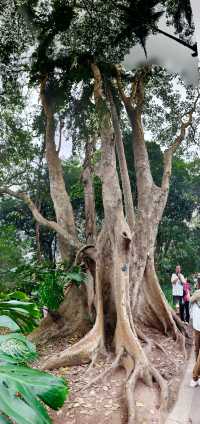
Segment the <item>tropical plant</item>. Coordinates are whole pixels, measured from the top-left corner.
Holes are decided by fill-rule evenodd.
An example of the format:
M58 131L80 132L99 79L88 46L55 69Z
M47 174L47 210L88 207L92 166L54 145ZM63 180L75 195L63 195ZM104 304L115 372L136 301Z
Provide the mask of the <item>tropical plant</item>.
M0 388L1 392L0 403L0 410L3 415L0 415L0 423L12 423L13 421L17 424L47 424L52 422L46 410L41 401L53 409L59 409L64 403L68 391L67 382L63 379L38 370L29 368L24 366L8 365L2 365L0 368Z
M35 359L37 355L35 345L29 341L26 337L21 334L10 333L5 335L0 335L0 390L1 394L0 399L0 423L9 424L14 422L17 424L47 424L52 422L43 404L47 405L53 409L59 409L63 404L68 392L67 382L63 379L38 370L29 368L27 363ZM13 330L15 321L9 316L4 315L0 321L0 327L6 327ZM4 313L9 312L9 308L4 306ZM14 316L16 312L14 307ZM28 312L25 307L24 311ZM18 324L15 325L18 329Z
M9 329L13 331L20 330L24 333L30 333L37 324L37 320L39 317L39 311L37 307L34 303L15 300L11 300L7 301L0 301L0 326L11 328Z
M74 266L67 272L60 268L53 270L46 270L46 272L43 271L40 275L40 281L38 293L39 302L41 306L45 305L51 310L57 310L60 304L64 298L64 292L63 290L68 284L73 283L79 286L81 284L86 281L86 276L84 272L82 272L80 267Z
M12 365L17 364L27 364L27 362L30 362L36 358L37 354L35 345L31 342L22 334L10 333L11 334L1 335L0 338L0 363L5 365L12 364Z

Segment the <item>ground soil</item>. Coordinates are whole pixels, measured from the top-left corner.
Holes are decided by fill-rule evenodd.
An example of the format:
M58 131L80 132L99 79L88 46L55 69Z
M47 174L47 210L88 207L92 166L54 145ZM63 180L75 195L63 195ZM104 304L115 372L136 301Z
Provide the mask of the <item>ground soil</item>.
M88 365L61 368L52 372L53 374L62 376L68 380L70 390L70 394L64 405L59 411L50 413L54 424L123 424L127 423L127 410L124 384L125 382L125 374L123 369L119 368L114 373L109 375L88 389L83 389L95 376L103 372L111 363L113 359L112 354L106 358L99 358L93 369L88 372ZM176 400L178 391L186 365L187 359L185 361L184 356L176 342L162 335L157 330L147 330L143 329L146 335L163 347L164 352L156 347L152 348L148 354L148 358L168 382L169 392L169 397L168 408L170 411ZM136 392L136 400L137 424L163 424L163 417L161 421L159 414L159 392L154 384L153 388L146 387L142 382L137 385ZM38 368L42 366L43 361L53 354L63 350L69 345L77 341L77 337L69 339L57 339L48 343L45 347L40 348L39 352L40 356L34 366ZM186 344L187 356L189 356L192 342L190 337Z

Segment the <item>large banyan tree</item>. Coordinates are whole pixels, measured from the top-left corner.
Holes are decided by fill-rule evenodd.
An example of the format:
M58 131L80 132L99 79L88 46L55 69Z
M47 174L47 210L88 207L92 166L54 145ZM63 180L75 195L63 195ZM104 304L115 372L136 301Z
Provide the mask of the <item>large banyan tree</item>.
M154 10L159 1L117 1L115 10L112 2L95 1L93 10L85 8L85 2L47 1L43 10L37 1L16 1L12 24L19 25L19 40L13 40L15 49L13 58L13 46L1 55L7 74L2 76L6 85L14 67L23 67L23 52L30 56L23 70L30 83L39 86L42 118L45 124L45 155L49 173L50 192L55 212L56 222L44 218L28 194L21 190L15 191L1 183L0 194L14 196L25 202L38 223L46 226L57 233L62 260L84 264L88 277L85 290L71 288L59 310L62 320L59 324L58 332L68 333L83 325L82 320L86 313L91 316L93 326L78 343L51 358L44 364L44 368L52 369L63 366L90 362L94 363L99 353L112 350L115 356L113 368L120 364L125 368L127 375L126 389L129 411L129 423L133 423L135 418L134 411L133 392L138 379L142 379L149 386L153 380L159 383L164 406L166 402L167 390L166 383L149 361L141 345L141 340L147 340L141 329L143 325L155 328L167 336L172 337L183 345L185 329L167 302L159 284L155 269L154 258L156 238L168 195L173 155L184 140L198 102L198 93L190 89L190 100L182 117L177 116L174 136L164 151L163 175L161 185L156 185L153 179L143 130L143 113L147 99L146 92L155 72L153 68L147 65L136 71L128 74L117 64L122 60L129 47L138 41L145 45L145 39L150 31L156 31L158 19L162 13ZM86 230L87 245L82 246L78 239L72 206L66 189L59 150L56 144L58 117L61 112L63 116L71 116L71 122L80 126L76 136L83 134L85 158L82 180L85 196ZM131 133L136 183L134 197L131 189L124 150L120 113L126 116ZM95 213L95 202L92 181L93 172L101 179L104 216L101 231L96 236ZM55 325L49 315L42 323L36 335L55 333ZM100 143L101 160L96 163L92 159L95 139ZM77 117L71 115L77 97L81 104ZM71 311L78 309L79 322L72 323ZM184 15L184 10L178 10L180 16L174 14L179 21ZM120 177L116 165L116 153L119 161Z

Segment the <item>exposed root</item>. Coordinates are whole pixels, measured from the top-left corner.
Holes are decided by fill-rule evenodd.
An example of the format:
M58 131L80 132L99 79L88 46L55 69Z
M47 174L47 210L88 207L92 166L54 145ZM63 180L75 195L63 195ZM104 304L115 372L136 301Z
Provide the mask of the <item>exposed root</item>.
M152 382L150 374L148 368L144 368L141 364L137 364L134 370L130 375L127 381L126 386L126 390L128 409L128 424L135 424L136 414L135 399L135 395L134 397L135 390L138 380L144 380L147 385L152 386Z
M161 345L162 344L156 343L158 342L153 342L154 346L161 351L174 366L175 366L174 361L170 358L168 354L165 350Z
M119 352L114 361L109 368L107 368L104 372L97 376L95 378L82 388L77 391L81 391L89 388L94 384L95 384L105 377L119 366L121 360L124 353L124 348L122 348Z
M152 342L143 332L140 328L136 327L135 326L137 336L140 340L146 343L145 352L146 354L151 352L152 346Z
M160 343L153 341L155 342L153 342L155 347L161 351L162 351L163 354L167 356L168 356L168 355L165 350L161 345Z
M145 350L146 354L151 351L152 347L154 346L161 351L162 351L163 354L168 357L168 358L174 365L174 361L169 358L167 353L160 343L154 341L150 339L144 334L142 330L137 327L136 330L137 335L139 339L147 344L147 346Z
M142 341L143 341L148 344L149 343L149 339L147 337L140 328L135 326L136 333L138 338Z
M135 369L135 370L129 377L126 384L126 392L128 408L128 424L134 424L135 422L136 415L135 400L134 393L137 381L140 376L140 369L139 367Z
M176 341L178 345L180 350L183 354L184 355L184 359L187 359L187 354L185 340L185 336L179 332L178 332Z
M147 261L143 281L141 288L142 292L142 296L140 296L140 303L138 306L138 315L137 319L147 325L152 326L157 329L163 331L165 335L172 335L175 340L179 339L179 333L186 334L186 330L184 325L181 321L176 315L173 310L169 305L163 293L158 280L155 270L154 261L153 257L149 257Z
M148 385L152 385L151 382L153 377L154 382L158 384L160 389L160 411L161 421L159 422L164 422L163 419L165 413L166 413L168 398L168 387L167 383L163 378L159 372L153 367L149 365L148 369L144 369L140 364L137 364L135 369L129 377L126 384L126 390L128 409L128 424L136 424L136 410L135 399L134 395L136 387L138 380L143 380L147 385L147 380L150 381Z
M168 385L166 381L161 375L157 369L153 367L151 367L152 378L153 377L155 381L156 382L157 382L160 388L160 411L162 415L166 410L167 408L168 398ZM161 422L163 422L162 419Z
M96 362L100 352L99 351L99 345L98 345L92 354L92 359L90 364L88 368L85 373L86 374L88 374L94 366Z
M63 366L68 366L79 365L85 363L89 363L92 359L93 354L99 349L103 349L104 345L104 340L102 334L103 334L100 330L96 324L91 331L77 343L60 353L52 357L46 361L43 365L42 369L54 369L59 368Z

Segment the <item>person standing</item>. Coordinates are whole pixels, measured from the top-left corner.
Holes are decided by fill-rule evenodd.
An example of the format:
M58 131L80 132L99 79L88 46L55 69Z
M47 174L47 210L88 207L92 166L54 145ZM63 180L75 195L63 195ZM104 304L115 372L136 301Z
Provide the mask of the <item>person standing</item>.
M190 384L191 387L195 387L200 384L200 278L198 278L197 281L197 289L192 296L190 300L190 312L192 321L195 352L195 356L196 362L193 371L193 377Z
M183 285L183 304L184 314L184 318L187 324L190 320L190 310L189 312L190 299L191 285L189 280L187 279L186 279L184 284Z
M177 265L176 268L175 273L172 274L171 280L172 286L173 304L176 305L176 308L179 307L179 311L181 320L184 321L184 310L183 291L183 284L185 283L185 279L181 272L181 268L180 265Z

